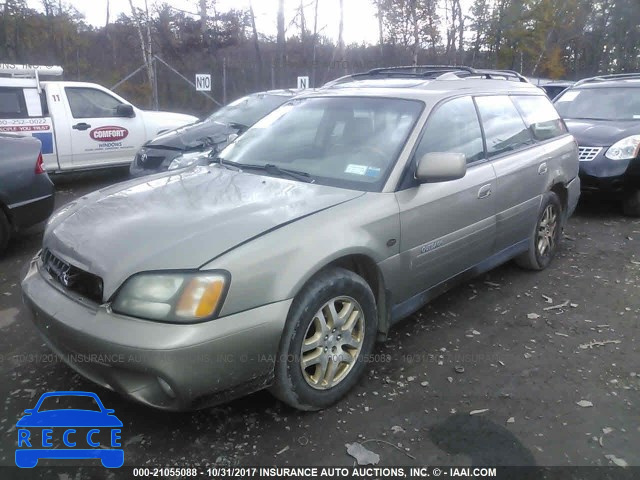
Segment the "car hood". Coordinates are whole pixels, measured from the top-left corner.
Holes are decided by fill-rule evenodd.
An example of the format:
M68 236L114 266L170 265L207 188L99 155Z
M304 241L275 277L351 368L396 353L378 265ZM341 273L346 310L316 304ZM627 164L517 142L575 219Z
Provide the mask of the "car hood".
M17 427L121 427L122 423L117 417L96 411L80 410L69 409L67 410L53 410L41 412L23 416L16 424Z
M64 207L53 215L45 231L43 246L73 265L100 276L104 285L104 300L108 299L125 280L135 273L155 270L196 269L218 256L253 238L303 217L361 196L362 192L228 170L218 165L188 169L177 174L170 172L130 181L94 192Z
M576 139L579 145L592 146L600 146L604 147L612 145L618 141L631 135L640 134L640 121L618 121L566 119L565 121L570 132Z
M226 124L213 121L204 121L178 128L162 134L150 141L144 146L156 148L161 147L184 151L185 150L201 149L207 145L207 141L202 139L208 136L210 144L221 144L227 142L229 135L239 131Z

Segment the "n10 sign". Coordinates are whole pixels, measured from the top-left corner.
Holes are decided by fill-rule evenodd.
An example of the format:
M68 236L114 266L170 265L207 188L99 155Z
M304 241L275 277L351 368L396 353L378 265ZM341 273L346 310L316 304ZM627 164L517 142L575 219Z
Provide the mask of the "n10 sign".
M196 82L195 80L196 87L196 91L211 91L211 74L196 74Z

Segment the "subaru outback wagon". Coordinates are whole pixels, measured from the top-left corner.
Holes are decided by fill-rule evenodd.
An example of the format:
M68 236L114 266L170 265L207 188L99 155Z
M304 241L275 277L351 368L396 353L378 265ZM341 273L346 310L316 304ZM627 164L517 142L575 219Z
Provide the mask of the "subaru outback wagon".
M293 99L263 118L208 165L123 183L97 191L65 206L52 217L45 231L42 250L33 260L21 285L36 325L49 346L81 374L99 384L149 405L168 410L199 408L267 387L287 404L307 411L328 407L348 392L362 375L376 339L383 339L392 326L452 285L515 258L520 265L538 271L548 266L558 248L563 226L575 207L580 193L577 145L545 94L515 73L456 67L421 67L401 69L380 69L342 79L321 90ZM100 358L94 362L75 362L92 354Z

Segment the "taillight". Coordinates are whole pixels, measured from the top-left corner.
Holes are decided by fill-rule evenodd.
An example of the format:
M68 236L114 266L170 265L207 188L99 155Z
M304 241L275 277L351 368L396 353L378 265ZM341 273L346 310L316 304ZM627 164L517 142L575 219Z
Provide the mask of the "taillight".
M46 172L43 162L43 157L41 153L39 153L36 164L35 169L35 174L41 174Z

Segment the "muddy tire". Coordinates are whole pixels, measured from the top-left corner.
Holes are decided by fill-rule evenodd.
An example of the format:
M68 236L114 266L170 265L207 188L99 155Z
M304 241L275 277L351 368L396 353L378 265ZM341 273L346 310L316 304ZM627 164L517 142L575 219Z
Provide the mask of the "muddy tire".
M275 380L270 390L273 395L294 408L310 411L323 409L335 403L354 387L365 370L366 359L373 349L377 332L377 310L374 296L370 288L363 278L348 270L340 268L329 268L316 275L300 292L295 298L290 309L281 341L275 368Z
M550 191L544 195L535 229L530 240L528 251L518 256L515 260L520 267L531 270L543 270L551 263L558 249L562 232L562 208L560 200L556 193Z

